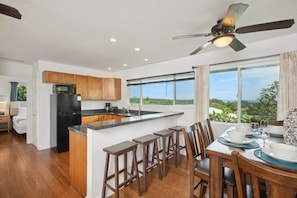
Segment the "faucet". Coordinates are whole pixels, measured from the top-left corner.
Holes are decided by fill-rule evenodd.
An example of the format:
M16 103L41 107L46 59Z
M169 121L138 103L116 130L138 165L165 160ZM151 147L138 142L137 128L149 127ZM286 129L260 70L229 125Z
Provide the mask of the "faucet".
M129 108L127 109L124 107L122 107L123 113L129 113Z

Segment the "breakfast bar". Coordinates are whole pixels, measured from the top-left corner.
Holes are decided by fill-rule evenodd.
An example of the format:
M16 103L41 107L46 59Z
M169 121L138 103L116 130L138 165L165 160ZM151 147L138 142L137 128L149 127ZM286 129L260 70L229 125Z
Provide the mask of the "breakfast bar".
M183 114L183 112L168 112L164 113L157 113L141 115L132 115L123 118L89 123L84 125L80 125L69 127L70 135L70 143L69 154L70 168L71 184L83 197L94 198L99 198L101 195L102 185L104 173L105 155L103 148L112 145L148 134L177 125L179 119ZM141 157L141 152L138 150L137 157ZM107 195L110 195L112 192L108 190Z

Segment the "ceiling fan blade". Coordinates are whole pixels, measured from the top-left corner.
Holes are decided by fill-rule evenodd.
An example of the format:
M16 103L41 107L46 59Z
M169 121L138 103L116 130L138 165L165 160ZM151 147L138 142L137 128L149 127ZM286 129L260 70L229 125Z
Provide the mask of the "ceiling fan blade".
M0 13L5 15L19 19L21 19L22 16L18 10L12 7L8 6L4 4L0 4Z
M195 55L196 54L203 49L212 43L212 40L209 40L209 41L205 43L191 53L189 54L191 55Z
M229 27L234 27L236 23L236 22L242 15L248 7L248 4L238 3L239 4L234 4L230 5L224 18L221 25Z
M234 37L233 41L228 45L235 51L239 51L244 49L245 48L247 47L235 37Z
M290 28L294 23L294 19L290 19L286 20L272 22L259 24L247 26L241 27L237 29L236 30L235 32L239 34L255 32L271 30L279 29Z
M199 37L205 37L213 35L210 33L201 33L203 34L198 34L184 35L176 36L172 38L173 40L182 39L190 38Z

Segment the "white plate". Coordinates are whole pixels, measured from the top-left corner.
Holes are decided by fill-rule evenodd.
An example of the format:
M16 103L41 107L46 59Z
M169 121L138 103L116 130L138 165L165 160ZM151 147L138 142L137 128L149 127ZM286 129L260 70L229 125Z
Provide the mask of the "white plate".
M282 157L278 157L274 155L271 151L269 147L266 147L262 149L263 153L264 153L269 156L275 159L280 160L286 162L297 163L297 157L294 159L288 160L290 159L283 159Z
M245 140L241 142L232 141L229 136L223 136L224 139L229 142L237 144L247 144L253 142L254 140L247 138L243 139Z

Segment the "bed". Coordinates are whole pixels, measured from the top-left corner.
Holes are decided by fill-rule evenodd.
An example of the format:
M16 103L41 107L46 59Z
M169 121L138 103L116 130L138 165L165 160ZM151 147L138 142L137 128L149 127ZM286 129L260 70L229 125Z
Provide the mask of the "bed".
M18 111L17 115L13 116L12 119L13 128L17 134L26 134L27 130L27 108L25 107L18 107Z

